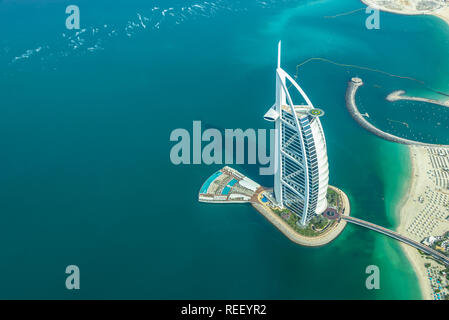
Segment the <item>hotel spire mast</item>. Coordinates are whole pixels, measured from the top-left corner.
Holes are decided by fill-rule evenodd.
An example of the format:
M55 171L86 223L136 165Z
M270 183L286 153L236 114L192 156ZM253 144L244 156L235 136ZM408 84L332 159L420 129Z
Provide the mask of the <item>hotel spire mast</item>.
M298 84L281 67L281 42L278 42L278 55L276 73L276 82L275 103L264 116L265 119L275 123L274 166L274 194L277 204L282 208L287 208L296 214L299 218L299 224L304 225L315 215L320 214L328 207L326 198L329 176L328 163L324 133L319 118L325 112L315 108L309 98ZM298 105L294 104L287 85L287 80L300 95L304 101Z

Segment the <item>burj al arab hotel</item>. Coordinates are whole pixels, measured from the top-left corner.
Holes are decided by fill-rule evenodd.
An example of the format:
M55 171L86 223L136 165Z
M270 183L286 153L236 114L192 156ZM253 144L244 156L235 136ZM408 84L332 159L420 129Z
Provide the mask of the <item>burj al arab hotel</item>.
M274 197L279 207L289 209L299 217L298 223L305 226L313 216L320 214L328 207L326 198L329 178L329 171L325 137L319 117L324 114L323 110L315 108L306 94L298 84L281 67L281 42L278 44L278 59L276 73L276 96L275 103L264 116L264 119L275 123L274 164L275 171L274 176ZM297 98L302 101L296 105L291 97Z

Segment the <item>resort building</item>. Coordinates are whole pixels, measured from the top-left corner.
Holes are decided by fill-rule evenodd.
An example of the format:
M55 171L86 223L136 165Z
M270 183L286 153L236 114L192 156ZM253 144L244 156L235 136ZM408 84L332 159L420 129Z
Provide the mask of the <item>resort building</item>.
M327 207L326 197L328 186L329 175L325 136L319 118L324 114L322 110L315 108L310 100L300 86L280 67L281 53L281 44L279 41L278 50L278 63L276 71L276 99L275 103L264 116L264 119L275 123L275 150L274 195L277 203L280 207L289 209L299 217L298 223L305 225L314 216L322 213ZM301 102L294 104L292 96Z

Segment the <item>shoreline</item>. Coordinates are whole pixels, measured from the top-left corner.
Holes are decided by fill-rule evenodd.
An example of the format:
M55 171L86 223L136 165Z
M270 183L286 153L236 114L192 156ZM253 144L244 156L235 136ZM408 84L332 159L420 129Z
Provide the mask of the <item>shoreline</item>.
M449 7L440 8L435 10L413 10L404 8L398 9L387 8L383 6L379 5L373 0L359 0L367 6L386 12L397 14L408 15L431 15L441 19L449 26Z
M409 185L407 193L403 194L400 200L395 200L391 202L394 207L395 217L398 217L399 222L396 229L399 234L417 243L422 243L422 241L430 237L441 237L449 230L449 220L444 215L449 205L449 192L445 191L449 178L446 173L449 157L449 145L427 144L398 137L382 131L368 122L358 110L355 101L355 95L358 88L364 84L361 78L353 78L348 83L346 95L346 106L349 113L360 126L375 135L383 139L408 146L408 154L410 161L409 176L407 180ZM420 252L404 245L403 249L418 278L422 299L430 300L439 298L437 285L430 275L430 268L441 271L442 265L424 256ZM439 252L434 254L443 254Z
M427 165L423 154L427 152L425 148L411 145L407 145L410 162L410 175L408 181L408 188L396 206L396 213L398 213L399 223L396 229L400 233L406 235L410 235L409 230L413 220L417 216L416 212L420 208L418 204L418 198L422 196L424 187L431 188L436 188L425 179L427 178L426 171ZM401 246L417 277L419 285L421 291L422 299L429 300L433 300L432 294L433 294L431 285L428 279L427 271L425 265L426 261L418 251L402 243ZM377 4L375 0L361 0L362 3L373 8L390 13L406 15L431 15L442 20L449 26L449 7L445 7L434 10L417 10L414 8L405 8L403 4L398 9L388 8ZM443 103L446 107L448 100ZM399 97L405 99L410 97ZM391 99L392 94L388 95ZM416 240L422 240L417 237ZM409 100L415 100L414 98Z
M448 193L436 181L434 174L440 169L442 164L449 158L449 148L436 147L408 146L409 157L410 161L410 175L408 181L408 189L399 202L396 209L399 214L399 224L397 227L397 232L419 242L430 236L440 236L449 230L449 220L446 219L445 202L435 202L436 197L447 197ZM427 264L440 270L444 270L445 266L422 254L417 250L401 244L404 251L418 279L419 285L421 292L422 298L426 300L434 300L434 294L435 286L431 284L428 273L429 271Z
M251 204L257 211L291 241L302 246L311 247L321 247L335 240L342 232L347 224L347 222L341 218L333 228L324 234L314 237L309 237L302 235L297 232L277 214L268 207L257 201L251 202ZM340 189L334 186L329 185L329 187L339 193L343 202L343 215L348 216L350 215L350 204L349 199L345 193Z
M341 219L341 215L349 217L350 213L350 204L348 196L341 190L334 186L329 185L328 188L339 194L342 204L338 213L338 217L334 217L335 222L328 228L323 229L323 232L315 236L307 236L303 235L297 231L284 220L279 214L274 211L272 206L266 201L262 201L263 194L268 190L231 167L226 166L211 175L203 184L198 194L198 201L206 203L220 203L224 204L241 203L249 203L285 236L294 243L309 247L317 247L325 245L337 238L344 229L347 223L346 219Z
M409 179L407 181L407 191L405 191L396 207L396 212L398 213L399 223L396 229L398 233L405 234L406 229L407 205L417 192L417 181L418 173L416 159L413 155L414 150L413 149L417 147L407 146L410 163ZM401 249L402 248L414 271L416 276L417 277L423 300L432 300L432 292L427 280L426 271L421 257L418 251L400 242Z

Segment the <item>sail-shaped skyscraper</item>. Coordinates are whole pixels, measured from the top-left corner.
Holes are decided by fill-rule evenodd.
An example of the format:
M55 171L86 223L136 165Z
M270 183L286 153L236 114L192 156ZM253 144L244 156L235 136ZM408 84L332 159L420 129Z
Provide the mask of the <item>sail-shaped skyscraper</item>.
M327 193L329 176L328 161L325 136L319 118L325 113L320 109L315 108L310 100L302 89L291 76L286 73L280 66L281 58L281 42L278 44L278 62L276 70L276 100L274 105L269 109L264 118L275 123L274 194L277 203L280 207L289 209L299 217L298 223L305 225L315 215L321 214L327 207L326 197ZM304 101L295 105L291 96L299 96Z

